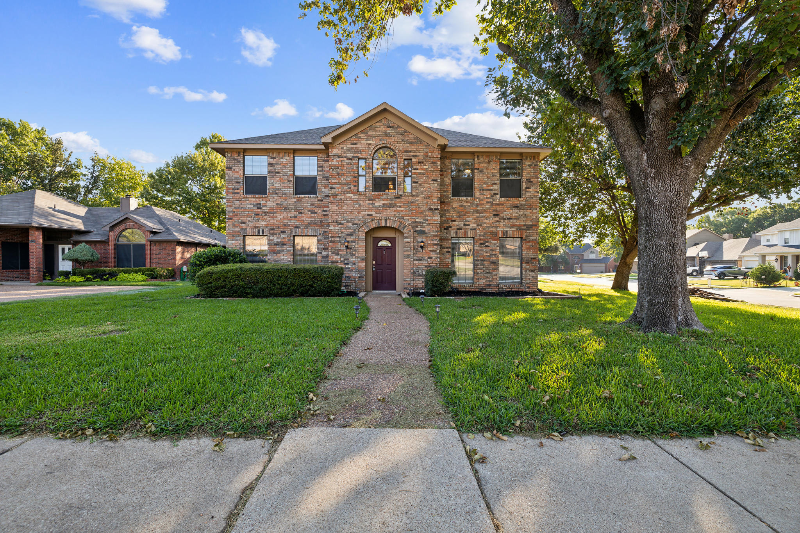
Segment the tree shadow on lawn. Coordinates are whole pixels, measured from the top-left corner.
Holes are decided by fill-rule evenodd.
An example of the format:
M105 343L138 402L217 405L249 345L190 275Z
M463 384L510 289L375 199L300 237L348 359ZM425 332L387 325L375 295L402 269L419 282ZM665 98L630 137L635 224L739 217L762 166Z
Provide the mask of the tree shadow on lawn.
M442 299L421 305L417 300L410 304L425 314L431 322L433 363L432 368L457 427L466 430L500 429L529 431L612 432L695 435L743 430L800 434L800 313L796 310L696 300L694 307L711 332L686 331L675 337L661 334L642 334L637 328L619 324L632 312L636 296L593 287L582 288L583 300L470 298L460 301ZM433 305L442 305L438 321Z

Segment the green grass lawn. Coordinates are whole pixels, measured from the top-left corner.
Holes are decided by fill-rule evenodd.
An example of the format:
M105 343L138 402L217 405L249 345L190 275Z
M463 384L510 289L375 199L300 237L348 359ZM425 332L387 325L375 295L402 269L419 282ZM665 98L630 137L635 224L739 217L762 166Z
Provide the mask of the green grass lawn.
M110 281L96 281L86 282L64 283L52 281L46 281L37 283L37 286L70 287L99 286L152 286L165 287L188 286L192 285L188 282L172 281L156 281L130 282L116 281L112 280Z
M432 369L459 430L513 430L517 420L521 431L620 432L658 435L675 432L688 436L744 430L800 435L800 310L698 300L692 301L702 322L713 332L685 332L675 338L661 334L642 334L635 328L618 325L632 313L636 295L571 283L541 283L543 290L582 293L582 300L505 299L476 297L463 299L427 298L423 307L417 298L405 301L425 314L431 324ZM441 304L441 315L437 320L434 305ZM611 398L603 398L604 391L610 391Z
M155 434L217 433L232 431L259 435L295 419L339 348L360 325L353 313L354 298L242 300L211 300L186 298L196 293L194 286L173 286L143 293L29 301L0 305L0 432L10 434L27 431L55 432L87 428L103 431L139 430L152 422Z

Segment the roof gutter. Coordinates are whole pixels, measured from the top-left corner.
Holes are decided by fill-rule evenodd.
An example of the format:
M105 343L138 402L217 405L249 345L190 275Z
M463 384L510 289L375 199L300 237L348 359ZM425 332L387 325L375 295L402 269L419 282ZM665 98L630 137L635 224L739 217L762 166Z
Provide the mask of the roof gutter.
M213 150L221 155L225 156L225 150L238 149L264 149L287 150L327 150L326 146L319 144L310 145L294 144L267 144L245 143L210 143L209 147Z

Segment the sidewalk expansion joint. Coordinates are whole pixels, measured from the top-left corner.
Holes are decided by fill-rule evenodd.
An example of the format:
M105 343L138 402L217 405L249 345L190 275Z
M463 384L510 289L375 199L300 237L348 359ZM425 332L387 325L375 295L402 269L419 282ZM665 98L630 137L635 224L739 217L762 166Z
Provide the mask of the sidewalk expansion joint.
M247 485L241 493L238 501L225 520L226 525L221 533L231 533L234 529L235 525L266 470L273 459L280 445L288 430L284 429L281 433L273 438L269 448L267 461L262 469L253 481Z
M647 437L653 444L700 478L730 500L740 507L775 533L782 533L760 517L728 493L687 464L679 458L661 446L651 437Z
M462 444L462 447L476 482L487 512L492 523L497 533L502 533L503 531L502 525L496 517L486 496L479 474L470 457L467 451L468 445L464 440L462 434L456 430L457 433Z
M29 437L27 438L21 442L3 451L0 451L0 456L1 456L16 449L32 439L33 437Z

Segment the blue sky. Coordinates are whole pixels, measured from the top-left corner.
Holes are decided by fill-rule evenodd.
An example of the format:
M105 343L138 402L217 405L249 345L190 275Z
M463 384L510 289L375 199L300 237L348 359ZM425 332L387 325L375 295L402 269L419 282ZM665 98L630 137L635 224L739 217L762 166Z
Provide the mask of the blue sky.
M178 153L190 151L199 138L216 131L230 139L342 123L386 101L418 120L441 127L516 140L516 132L522 130L520 118L507 119L486 97L484 83L486 68L495 65L493 56L481 57L471 41L478 29L472 0L467 0L443 17L404 17L397 23L391 44L383 49L366 78L335 90L327 84L328 62L333 53L333 43L317 30L314 16L299 20L298 1L213 2L166 0L56 0L6 3L0 21L2 117L32 122L61 137L77 157L87 160L94 150L130 159L149 171Z

